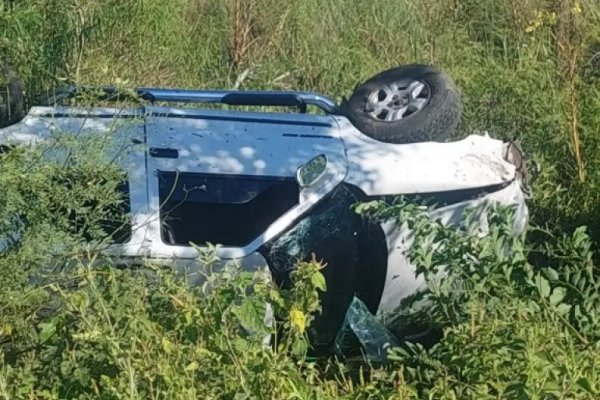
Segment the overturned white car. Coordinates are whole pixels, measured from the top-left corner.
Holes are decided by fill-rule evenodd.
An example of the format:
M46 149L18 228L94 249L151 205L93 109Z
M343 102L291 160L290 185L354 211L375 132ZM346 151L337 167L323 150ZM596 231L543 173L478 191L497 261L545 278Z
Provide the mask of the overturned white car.
M458 220L464 209L493 201L517 207L517 219L524 224L527 219L521 154L517 146L477 134L458 141L447 142L460 119L460 105L455 87L445 75L431 67L415 65L385 71L358 87L351 98L340 106L322 95L300 92L203 91L160 89L135 89L145 104L131 108L85 108L60 106L58 97L50 106L34 107L19 121L19 95L5 90L0 107L0 119L11 122L0 131L0 149L6 151L14 146L51 138L55 131L94 134L117 128L114 149L128 149L120 164L128 176L123 188L129 224L115 228L114 242L104 250L124 265L158 262L186 272L192 281L201 279L202 265L197 261L198 251L191 245L219 244L218 255L222 260L237 260L245 268L269 267L275 280L284 284L299 259L309 259L313 254L328 263L324 271L328 289L322 296L322 313L314 324L313 346L325 350L332 345L351 300L356 296L383 322L404 298L423 288L424 283L404 254L411 236L393 223L376 223L361 219L350 206L375 199L392 199L401 195L432 199L437 206L435 213L449 223ZM295 107L299 113L233 111L185 106L181 104L220 103L225 105ZM62 93L67 97L77 95L78 88ZM319 113L306 113L308 107L319 109ZM110 88L102 92L109 97L115 94Z

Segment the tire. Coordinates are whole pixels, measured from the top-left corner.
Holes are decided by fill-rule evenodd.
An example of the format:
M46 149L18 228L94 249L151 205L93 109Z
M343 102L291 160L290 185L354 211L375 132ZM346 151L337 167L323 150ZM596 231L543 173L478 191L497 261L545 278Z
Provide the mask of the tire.
M25 110L24 87L21 80L7 64L0 63L0 128L16 123L25 115Z
M350 99L344 102L341 107L344 114L361 132L372 138L383 142L400 144L430 141L444 141L451 138L459 122L462 108L456 87L448 76L431 66L423 65L407 65L381 72L357 87Z

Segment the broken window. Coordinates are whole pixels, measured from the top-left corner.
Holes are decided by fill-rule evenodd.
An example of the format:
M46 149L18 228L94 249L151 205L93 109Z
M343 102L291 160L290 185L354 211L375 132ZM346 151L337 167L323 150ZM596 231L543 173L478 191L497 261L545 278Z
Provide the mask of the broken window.
M282 215L298 203L299 195L299 188L295 178L260 176L203 174L199 173L161 172L159 174L159 186L161 230L162 239L166 244L176 245L203 244L207 242L229 246L243 246L261 234Z

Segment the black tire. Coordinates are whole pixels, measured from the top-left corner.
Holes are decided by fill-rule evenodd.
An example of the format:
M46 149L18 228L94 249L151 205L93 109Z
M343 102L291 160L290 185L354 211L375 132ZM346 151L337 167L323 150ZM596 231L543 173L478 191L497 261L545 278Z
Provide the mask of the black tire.
M25 110L24 87L22 81L16 74L7 64L0 62L0 128L16 123L25 115Z
M400 144L430 141L444 141L451 138L459 122L462 108L457 89L451 79L445 74L431 66L423 65L408 65L391 69L380 73L365 82L356 89L350 99L342 104L342 111L357 128L366 135L383 142ZM389 121L383 120L387 114L388 104L380 115L375 115L378 109L368 109L373 108L368 99L372 96L377 96L377 100L387 104L388 94L381 90L393 84L405 85L405 82L419 82L424 84L425 95L419 105L420 109L410 103L410 97L396 100L396 104L390 105L396 109L408 106L404 116L400 119Z

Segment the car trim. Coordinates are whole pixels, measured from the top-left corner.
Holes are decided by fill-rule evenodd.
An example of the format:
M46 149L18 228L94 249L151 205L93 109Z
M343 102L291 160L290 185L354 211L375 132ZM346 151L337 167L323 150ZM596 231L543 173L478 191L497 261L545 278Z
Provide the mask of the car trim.
M410 201L415 201L420 200L428 204L442 207L456 204L461 202L475 200L481 196L493 193L501 190L512 184L515 181L513 180L496 184L482 187L458 189L456 190L422 193L411 193L395 195L365 195L364 201L381 200L390 203L399 198L405 198ZM363 191L355 185L348 184L361 192Z
M94 118L107 119L111 118L126 119L131 119L148 117L171 118L196 119L200 119L222 121L261 123L267 124L284 125L325 127L329 128L333 127L333 124L324 122L299 121L289 120L282 120L266 118L248 117L239 117L199 114L188 114L166 113L155 112L136 114L121 114L117 113L113 114L108 113L104 114L75 113L61 112L55 113L42 113L35 116L42 118L72 118L74 119L85 118L89 119ZM318 137L325 137L323 134ZM314 136L305 136L309 138Z
M80 119L78 118L92 119L96 118L103 119L115 118L120 119L131 119L142 118L145 116L142 114L138 115L128 114L94 114L78 113L74 114L68 113L42 113L44 114L35 115L36 117L45 118L69 118Z
M329 123L321 122L299 121L271 119L267 118L245 117L220 116L216 115L198 114L184 114L168 113L152 112L145 115L150 117L169 118L197 119L223 121L259 123L281 125L313 126L318 127L332 127L333 125Z
M315 106L329 114L340 114L340 109L336 102L332 99L322 94L311 92L289 91L225 90L209 90L166 88L136 88L131 91L122 91L118 88L113 86L96 87L71 85L57 89L54 95L48 99L48 104L57 104L66 99L73 98L81 94L91 95L104 101L117 100L138 96L142 99L150 102L203 103L217 103L235 105L298 106L303 113L308 105Z

